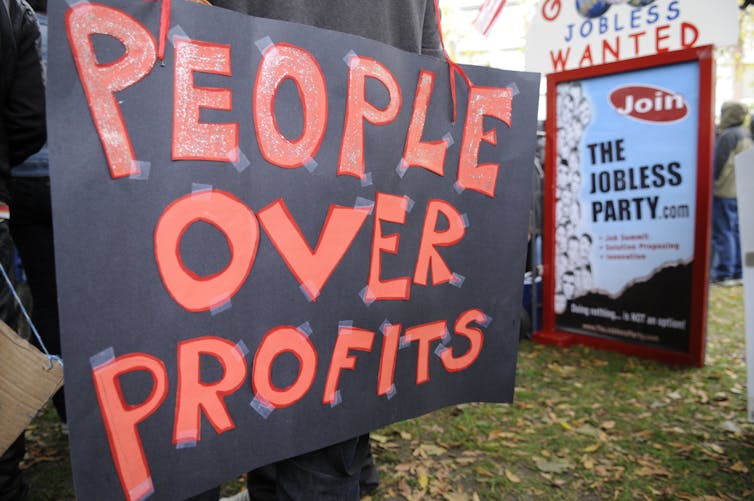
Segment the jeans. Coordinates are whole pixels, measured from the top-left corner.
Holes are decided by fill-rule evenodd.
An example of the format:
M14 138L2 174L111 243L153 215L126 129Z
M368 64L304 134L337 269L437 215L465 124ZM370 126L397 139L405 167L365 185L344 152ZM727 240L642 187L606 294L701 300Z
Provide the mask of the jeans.
M737 202L736 198L727 198L713 197L712 244L715 256L714 263L711 273L711 279L715 281L733 278L740 279L742 275L742 270Z

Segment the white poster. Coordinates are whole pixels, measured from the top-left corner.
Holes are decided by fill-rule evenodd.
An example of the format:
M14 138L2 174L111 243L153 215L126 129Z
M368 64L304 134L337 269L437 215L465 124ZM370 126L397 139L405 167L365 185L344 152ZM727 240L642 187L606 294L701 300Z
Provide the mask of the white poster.
M736 174L741 252L743 268L744 294L746 337L746 349L748 392L748 411L749 421L754 422L754 196L754 149L749 149L735 158Z
M532 21L527 37L525 55L526 70L548 73L557 72L705 45L726 46L736 44L738 35L738 6L735 0L602 0L542 0Z

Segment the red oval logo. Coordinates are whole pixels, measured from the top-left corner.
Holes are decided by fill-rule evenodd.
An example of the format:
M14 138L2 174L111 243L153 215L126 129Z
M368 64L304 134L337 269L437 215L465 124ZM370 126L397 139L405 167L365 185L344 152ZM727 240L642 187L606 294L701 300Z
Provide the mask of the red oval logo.
M672 122L682 119L688 112L688 107L682 96L664 89L649 86L633 85L618 88L612 91L609 98L611 104L618 113L638 120L654 122Z

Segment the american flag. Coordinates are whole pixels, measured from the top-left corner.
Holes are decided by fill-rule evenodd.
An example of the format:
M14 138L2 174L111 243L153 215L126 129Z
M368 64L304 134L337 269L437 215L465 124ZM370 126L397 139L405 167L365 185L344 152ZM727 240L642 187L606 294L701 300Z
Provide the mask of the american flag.
M494 24L505 4L505 0L486 0L480 8L477 16L473 24L477 30L486 36Z

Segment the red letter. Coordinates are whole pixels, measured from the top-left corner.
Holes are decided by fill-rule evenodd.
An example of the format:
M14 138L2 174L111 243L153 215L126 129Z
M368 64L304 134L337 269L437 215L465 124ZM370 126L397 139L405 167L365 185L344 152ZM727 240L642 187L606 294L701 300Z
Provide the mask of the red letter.
M364 119L375 125L384 125L394 120L399 113L402 101L400 87L391 72L379 62L373 59L357 56L352 56L349 62L349 76L344 129L338 169L338 175L349 175L359 178L363 178L365 169L364 152L364 130L363 123ZM376 79L382 83L388 91L389 101L385 109L379 109L366 100L365 90L367 77Z
M369 214L368 210L331 205L316 247L313 252L283 200L279 199L258 212L258 217L268 236L288 267L300 283L311 300L316 300L325 284L345 254Z
M167 372L162 361L149 355L137 353L119 357L96 367L92 371L94 386L116 469L118 473L125 496L128 501L138 501L146 498L154 490L151 476L142 445L137 426L157 410L166 397L168 389ZM120 376L137 371L147 371L154 381L151 393L142 404L134 405L128 404L123 397L120 382Z
M386 221L401 224L405 223L407 202L405 197L381 193L377 193L375 208L374 227L370 268L366 298L370 300L407 300L410 295L410 277L401 277L386 281L381 280L381 251L397 255L400 239L400 235L396 233L387 235L382 234L381 222Z
M628 37L633 39L634 43L634 55L638 57L640 50L640 38L646 35L646 31L639 31L641 32L632 33L627 36L630 36Z
M580 69L585 66L591 66L593 65L593 59L591 49L591 45L587 45L580 59L579 64ZM587 64L585 65L585 63L589 63Z
M326 131L328 110L327 93L324 76L315 58L308 52L300 48L285 44L275 44L266 49L259 65L254 90L254 121L261 154L270 163L285 168L296 168L306 164L316 155ZM303 130L299 138L294 141L287 139L278 129L274 111L275 97L281 84L286 79L291 79L296 85L303 110Z
M239 200L230 194L219 190L209 190L183 196L167 207L157 223L154 238L155 256L162 281L173 299L185 309L192 312L207 311L228 301L238 290L248 275L254 262L259 240L259 227L254 213ZM213 225L221 231L228 240L231 255L229 263L225 269L213 275L201 277L185 267L181 258L179 247L182 236L189 226L198 221L204 221Z
M699 35L698 28L694 24L683 22L681 25L681 43L683 48L690 48L694 46L698 39ZM692 35L691 39L687 38L688 33Z
M656 28L656 32L655 49L657 53L667 52L670 50L668 46L661 47L661 42L670 38L670 35L666 34L671 25L663 25Z
M75 5L66 13L66 23L68 38L93 120L105 153L111 176L117 178L138 175L140 171L136 164L133 148L114 93L125 89L144 78L151 70L156 60L155 42L150 32L136 20L117 9L88 2ZM124 54L116 61L105 64L99 64L94 50L92 38L95 33L112 36L125 46Z
M472 309L461 314L457 320L454 327L454 332L467 338L469 342L469 347L467 351L464 355L457 357L453 357L453 348L449 347L440 353L440 358L446 370L450 372L455 372L463 370L469 367L476 360L480 353L484 342L484 336L481 330L469 327L470 323L475 322L480 324L486 322L487 318L483 312L477 309Z
M218 435L232 429L236 426L228 413L223 397L238 390L243 384L247 371L244 355L237 345L228 340L217 337L202 337L178 343L177 351L178 379L173 444L197 443L201 438L201 414L202 409ZM218 381L208 384L203 383L200 378L200 360L202 354L213 356L224 369L224 374Z
M417 84L416 95L414 102L414 108L410 124L407 133L405 149L403 158L408 167L416 165L422 167L444 177L444 161L448 145L446 140L427 142L421 141L426 121L426 116L434 85L434 73L425 70L421 70Z
M478 165L479 150L482 140L493 145L497 145L497 137L495 129L485 132L484 127L484 117L489 116L497 118L511 127L512 99L512 91L508 88L475 87L470 88L468 111L465 124L458 169L458 182L461 187L474 190L493 198L495 193L499 164L493 163Z
M407 342L419 341L417 361L417 368L416 385L423 384L429 380L429 365L430 343L441 339L445 337L447 330L445 321L436 321L407 329L405 337Z
M232 93L230 89L206 88L194 86L194 71L231 77L231 45L225 45L194 41L175 37L174 41L175 51L173 136L172 153L172 160L202 160L224 162L237 162L239 157L238 152L238 123L200 123L201 108L229 111L232 109Z
M448 202L440 200L431 200L428 205L419 249L414 277L414 283L421 285L427 285L427 276L430 266L432 270L432 283L436 285L449 282L452 277L452 273L438 252L435 247L445 247L454 245L461 241L465 234L465 226L462 215ZM442 232L437 230L438 217L441 212L448 221L448 228Z
M272 405L276 408L282 408L292 405L303 397L311 386L316 375L317 363L317 352L308 337L297 328L290 326L282 326L268 332L259 347L255 356L252 371L252 387L255 395L261 400ZM272 365L277 357L286 352L294 355L299 361L299 370L295 381L286 388L280 389L272 383L271 377Z
M378 381L378 395L384 395L390 393L394 383L394 377L397 353L400 339L401 324L391 325L385 324L383 332L383 340Z
M354 370L356 362L356 358L348 354L351 349L362 351L371 351L374 337L374 332L350 327L340 327L337 340L334 349L326 381L323 399L324 404L336 404L340 373L343 369Z
M570 46L566 50L565 55L562 50L563 49L558 49L557 53L550 51L550 54L553 72L565 71L566 67L570 54Z

